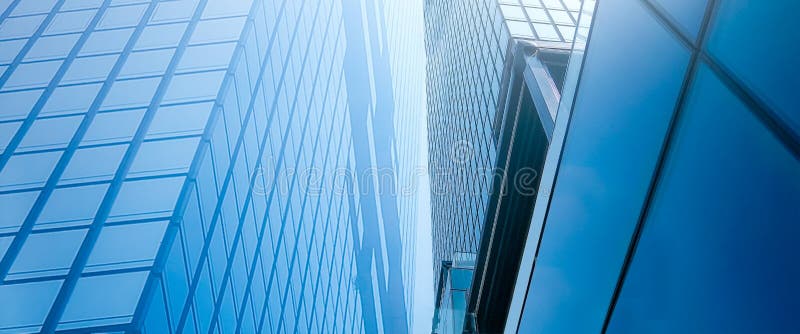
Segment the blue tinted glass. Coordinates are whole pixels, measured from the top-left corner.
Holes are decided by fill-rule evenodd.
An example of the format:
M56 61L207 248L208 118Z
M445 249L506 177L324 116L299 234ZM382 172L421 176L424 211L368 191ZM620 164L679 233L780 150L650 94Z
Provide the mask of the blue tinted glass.
M579 84L574 108L548 216L521 323L520 332L573 333L600 332L606 312L660 149L678 94L689 58L689 52L652 17L640 3L628 1L610 1L602 3L596 14L592 35L587 48L584 70Z
M790 127L800 134L800 101L797 97L797 87L800 87L800 66L796 66L797 59L800 59L800 44L796 43L800 38L800 31L796 24L796 14L800 9L800 2L796 1L772 2L766 1L728 0L720 2L707 44L709 51L726 67L733 71L733 75L741 80L781 114ZM744 45L760 51L756 53L740 51Z
M87 327L94 325L103 325L129 322L137 303L146 279L149 274L148 272L135 272L124 274L84 277L79 280L64 313L58 329L63 329ZM115 291L113 293L98 295L98 291Z
M0 285L0 300L4 300L4 304L3 310L0 314L0 330L4 329L8 332L34 331L38 331L46 316L61 285L62 281L47 281L31 283L10 285Z
M34 234L29 237L26 241L9 272L8 277L14 279L37 277L58 274L65 274L71 264L86 233L85 229L79 230Z
M672 17L692 40L697 37L707 4L707 0L656 0L657 3L666 10L667 14Z
M707 68L701 68L679 126L647 221L613 316L609 333L794 333L800 331L795 315L800 311L800 266L800 255L797 251L800 212L800 163Z

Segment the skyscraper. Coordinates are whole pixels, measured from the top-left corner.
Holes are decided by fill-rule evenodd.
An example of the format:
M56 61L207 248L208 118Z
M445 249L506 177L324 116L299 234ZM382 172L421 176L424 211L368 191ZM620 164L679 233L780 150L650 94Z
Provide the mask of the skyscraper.
M465 312L471 320L468 325L492 332L502 328L518 264L521 252L513 251L523 245L518 220L523 219L532 209L538 173L552 133L553 122L580 7L579 1L495 1L432 1L426 1L426 50L428 57L428 97L434 257L438 308L462 317ZM448 286L464 286L464 282L449 281L454 278L472 280L470 293L448 292ZM454 325L440 330L460 332L463 321L454 319L441 323ZM461 274L469 268L474 271L474 278ZM440 320L451 315L437 314ZM448 272L457 267L458 275Z
M0 332L105 331L152 332L378 332L388 327L408 331L401 265L402 250L396 207L359 177L358 171L376 169L392 157L376 155L387 151L394 137L379 137L366 148L362 145L379 130L392 127L391 120L372 115L377 108L392 115L392 88L386 47L378 57L369 53L385 32L380 1L293 0L182 0L178 1L100 0L13 0L0 2L0 248ZM378 88L369 99L360 89L376 83ZM370 116L373 128L364 127Z
M794 251L800 213L795 204L800 198L800 131L792 87L796 86L799 36L790 15L800 8L796 5L741 1L584 0L576 16L573 41L566 47L540 41L517 43L513 40L504 56L506 75L503 76L493 125L498 177L490 181L482 227L473 231L469 220L457 215L437 217L442 212L468 213L475 209L461 192L436 192L433 236L440 245L461 245L458 241L471 233L479 235L478 247L454 249L439 245L436 255L465 251L441 260L436 333L798 332L797 323L788 316L798 311L798 253ZM440 57L429 65L432 158L452 148L466 134L489 128L484 114L464 108L475 108L483 102L460 90L474 87L463 82L478 66L452 67L485 50L471 46L481 40L481 34L465 34L451 44L453 22L481 22L468 15L428 15L446 7L427 2L428 57ZM521 1L525 10L502 10L508 29L542 37L534 25L524 23L535 16L526 5L549 10L563 1ZM477 174L434 175L434 184L470 184ZM546 16L557 25L560 14ZM534 175L531 182L518 176Z

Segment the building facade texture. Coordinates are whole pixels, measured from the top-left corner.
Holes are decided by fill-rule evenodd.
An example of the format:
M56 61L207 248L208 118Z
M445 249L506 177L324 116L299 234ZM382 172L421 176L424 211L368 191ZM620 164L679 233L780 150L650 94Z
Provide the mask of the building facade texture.
M347 25L364 29L362 8L373 2L310 0L191 0L169 1L115 0L0 0L0 266L0 333L65 331L227 333L379 332L385 325L407 332L402 277L398 266L401 250L396 218L385 218L391 225L368 217L376 211L358 196L364 189L352 172L361 156L372 156L357 144L365 134L354 128L367 106L355 105L347 59L366 34ZM382 253L366 243L377 229L388 231Z
M790 315L800 311L800 297L797 246L800 191L800 104L793 89L798 85L799 30L793 29L790 17L799 9L798 4L731 0L709 1L634 1L602 0L585 2L593 16L585 51L578 45L568 71L575 88L561 109L541 186L549 194L536 203L512 308L505 332L561 333L566 332L651 333L701 332L749 333L753 332L792 333L800 330Z

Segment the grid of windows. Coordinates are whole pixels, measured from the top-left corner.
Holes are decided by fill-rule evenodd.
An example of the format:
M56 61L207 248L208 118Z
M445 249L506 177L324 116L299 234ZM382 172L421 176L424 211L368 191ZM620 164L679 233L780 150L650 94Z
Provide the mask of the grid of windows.
M496 175L495 167L497 150L493 132L501 90L507 53L511 41L518 40L542 44L556 43L560 46L574 38L580 3L576 0L485 0L478 3L467 1L425 1L425 13L427 68L428 117L431 182L434 273L439 272L442 261L450 260L455 252L477 254L492 183Z
M13 333L91 328L98 331L191 332L363 332L360 294L356 286L358 240L351 223L361 210L340 187L347 179L333 172L354 165L343 60L346 44L340 1L177 0L173 1L111 0L5 0L0 8L0 153L0 301L0 331ZM303 170L325 170L319 184L311 184Z

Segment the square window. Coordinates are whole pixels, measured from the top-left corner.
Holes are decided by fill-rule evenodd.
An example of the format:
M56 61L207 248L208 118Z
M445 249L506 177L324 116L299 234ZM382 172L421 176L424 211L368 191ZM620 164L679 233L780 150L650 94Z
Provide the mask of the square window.
M138 152L130 169L128 177L139 177L180 173L187 173L198 146L200 138L198 137L180 139L152 141L143 143Z
M246 17L236 17L232 18L205 20L199 22L190 40L191 44L209 43L213 42L234 41L238 40L246 21Z
M152 265L164 236L168 221L132 224L113 226L108 226L103 229L89 257L86 269L87 272L138 267Z
M64 117L37 119L25 135L16 152L58 148L65 148L70 141L82 120L84 116L73 116L69 117Z
M108 9L101 20L98 24L98 29L108 29L137 26L147 6L148 5L132 5L130 6L113 7Z
M82 57L74 59L74 60L62 79L62 84L69 84L98 81L104 81L110 73L118 58L118 55L107 55L105 56Z
M226 73L225 71L216 71L214 72L208 72L180 75L176 75L171 82L164 97L164 103L172 103L192 101L208 99L215 99L220 89L222 81Z
M134 107L143 107L149 105L162 78L157 76L156 78L152 78L116 81L111 88L102 105L103 109L110 109Z
M153 138L194 134L201 134L204 130L211 112L214 106L214 102L208 102L197 104L185 104L173 106L163 106L159 108L149 129L147 138Z
M31 110L41 95L44 90L27 90L23 91L0 93L0 106L4 106L0 111L0 120L15 119L25 118Z
M10 64L22 49L28 40L22 39L20 40L16 40L4 41L0 42L0 64Z
M7 277L10 279L21 279L62 274L66 274L79 249L87 230L77 230L31 234L27 239L10 269Z
M212 44L188 47L182 57L178 66L178 71L194 71L227 68L229 65L237 43L224 43L220 44Z
M175 24L169 24L145 27L134 49L138 50L167 47L176 47L183 35L187 27L187 23L179 23Z
M26 218L31 208L39 195L39 191L35 191L31 192L0 194L0 210L3 214L0 217L0 232L5 233L12 232L16 232Z
M35 1L23 1L18 4L11 14L11 15L15 16L19 16L39 14L45 14L50 12L56 2L55 0L39 0Z
M63 281L57 280L8 285L0 285L0 299L9 305L14 305L14 307L4 308L3 316L0 320L0 328L13 328L12 331L19 332L39 332L44 321L54 301Z
M144 109L137 109L135 110L127 110L123 111L98 113L93 120L86 132L81 145L92 145L115 142L128 141L133 138L143 116L145 111Z
M25 55L24 60L28 61L61 58L65 58L73 48L80 37L80 34L69 34L67 35L51 36L38 38L33 46Z
M43 186L56 164L62 152L45 152L47 153L16 155L12 156L0 175L0 191L12 190L33 187Z
M64 61L58 60L57 61L53 61L29 63L24 63L19 65L9 78L4 87L5 90L12 89L39 88L46 87Z
M120 30L116 30L96 31L92 32L80 52L80 56L107 53L114 53L121 52L131 36L133 29L122 29Z
M85 186L58 188L54 190L44 207L36 223L35 229L40 229L73 226L88 225L92 222L106 192L108 188L109 184L97 184Z
M161 49L157 50L134 52L130 54L123 67L120 73L120 78L140 77L143 76L162 75L164 74L173 56L175 49Z
M108 221L116 221L136 219L144 219L154 217L167 217L171 216L181 190L185 177L174 177L172 178L164 178L129 181L123 183L122 187L114 204Z
M78 183L111 180L116 172L128 146L126 143L122 145L104 146L80 149L76 151L63 173L59 182L60 185Z
M79 279L69 303L67 305L61 321L56 330L61 330L106 325L129 323L132 319L133 313L137 305L149 273L145 271L120 274L83 277ZM114 291L113 298L98 298L98 291Z
M36 16L30 16L7 18L0 23L0 39L8 39L26 37L32 36L39 27L46 15L38 15Z
M61 10L63 11L84 9L97 8L101 5L103 0L68 0L62 5Z
M548 24L543 24L533 23L534 28L535 28L540 40L559 41L561 40L558 34L553 26Z
M103 84L89 84L87 85L65 86L56 88L41 111L40 116L44 116L74 113L81 113L86 112Z
M91 10L76 11L70 12L58 13L51 22L45 31L45 34L59 34L81 32L85 30L97 11L93 9Z
M170 1L168 2L160 2L157 6L150 20L150 23L163 23L181 21L189 20L193 14L196 5L196 1Z

